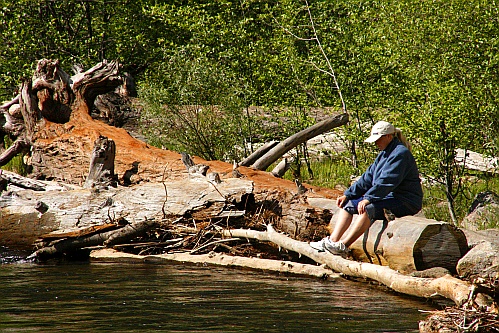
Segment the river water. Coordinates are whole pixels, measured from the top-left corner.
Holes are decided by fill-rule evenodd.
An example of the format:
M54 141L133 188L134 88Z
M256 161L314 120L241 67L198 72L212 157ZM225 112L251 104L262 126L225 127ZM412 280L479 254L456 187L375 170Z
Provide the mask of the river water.
M39 264L24 261L20 255L0 251L0 332L418 332L418 322L428 315L418 310L434 310L435 306L418 299L412 299L363 282L356 282L339 279L324 281L315 278L280 275L236 269L175 264L117 264L86 262L58 262Z

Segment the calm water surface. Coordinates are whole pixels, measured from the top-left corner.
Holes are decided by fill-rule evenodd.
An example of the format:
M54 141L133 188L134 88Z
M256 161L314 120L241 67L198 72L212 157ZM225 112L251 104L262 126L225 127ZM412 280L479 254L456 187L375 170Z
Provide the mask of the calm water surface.
M314 278L288 277L258 272L213 267L149 264L60 263L38 264L9 260L4 256L0 269L0 332L418 332L418 322L427 316L418 310L433 310L434 306L418 300L401 297L377 287L362 283L343 280L323 281Z

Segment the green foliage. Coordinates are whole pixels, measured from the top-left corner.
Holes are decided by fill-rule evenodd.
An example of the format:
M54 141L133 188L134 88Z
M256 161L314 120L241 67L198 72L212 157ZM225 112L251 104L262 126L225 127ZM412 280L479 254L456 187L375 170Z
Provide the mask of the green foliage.
M208 159L231 160L239 160L243 154L240 150L244 145L244 140L247 136L247 122L245 118L243 101L238 97L238 80L232 76L228 70L204 57L200 58L194 57L185 52L179 52L168 60L159 71L152 71L147 74L148 82L159 82L154 85L142 86L140 92L146 103L143 116L143 120L146 125L145 132L153 144L178 151L184 151ZM156 77L160 73L161 77Z
M350 163L344 159L329 157L325 157L319 160L315 160L311 161L310 166L312 173L305 167L301 173L302 180L312 185L332 188L345 189L349 187L351 183L351 176L356 174L357 172ZM286 179L293 180L295 177L288 172L284 177Z
M390 121L403 130L413 144L413 150L424 178L436 180L440 196L428 191L429 197L448 202L438 214L443 221L463 217L464 206L478 189L454 162L455 148L463 148L494 156L498 150L499 14L496 1L474 0L397 1L381 0L309 1L313 27L304 1L286 0L223 0L123 1L26 0L0 1L0 34L4 47L0 48L0 98L10 98L21 77L30 75L37 58L58 58L67 69L76 62L88 67L103 59L119 59L125 66L125 70L136 76L144 108L144 119L151 143L177 150L182 150L211 159L240 159L248 143L287 137L315 122L313 108L325 106L337 111L342 107L334 79L325 72L333 68L351 119L342 134L359 171L363 169L375 158L376 150L363 142L372 124L381 118ZM313 172L316 180L323 172L327 179L343 175L319 169ZM269 116L264 118L248 111L251 106L257 106ZM325 169L333 168L334 162L326 162ZM350 171L346 165L338 164L337 168ZM450 205L452 213L444 213Z
M124 69L133 74L138 74L149 64L159 50L160 44L165 42L164 35L175 38L169 29L165 29L144 15L143 10L153 1L143 0L126 0L111 2L103 0L89 1L62 0L58 1L46 0L0 0L0 35L2 46L0 50L0 99L10 99L21 78L31 75L37 60L43 58L58 59L65 70L69 70L75 64L82 64L86 69L105 59L118 60L125 65Z
M455 199L454 205L458 221L461 221L467 215L475 197L479 193L490 191L498 192L499 186L499 178L478 174L480 175L468 176L464 182L467 184ZM432 184L428 183L423 187L424 195L423 212L426 217L441 221L449 221L448 210L448 203L445 196L445 187L441 184ZM490 214L484 214L487 219L482 226L483 229L496 228L499 222L498 215Z
M24 176L28 174L28 166L24 163L23 158L23 156L16 156L5 165L0 168L1 169L14 172L20 175Z

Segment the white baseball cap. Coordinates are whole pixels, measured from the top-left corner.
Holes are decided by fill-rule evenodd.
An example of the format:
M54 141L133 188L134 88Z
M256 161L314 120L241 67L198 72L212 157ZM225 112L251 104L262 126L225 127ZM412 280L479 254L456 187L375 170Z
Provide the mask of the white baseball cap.
M395 132L395 128L391 123L384 121L379 121L372 127L371 131L371 135L366 139L365 138L365 142L372 143L376 141L384 135L389 134L394 134Z

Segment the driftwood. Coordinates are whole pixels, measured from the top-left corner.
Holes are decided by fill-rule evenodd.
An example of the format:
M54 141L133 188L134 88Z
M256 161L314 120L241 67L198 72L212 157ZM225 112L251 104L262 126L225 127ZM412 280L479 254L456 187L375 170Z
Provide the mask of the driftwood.
M57 191L39 191L27 190L3 193L0 197L0 242L7 246L30 246L41 235L54 231L66 231L78 228L85 228L104 223L113 223L124 219L132 223L140 222L146 219L151 220L163 219L165 215L174 216L182 216L195 213L209 207L210 211L208 217L215 217L219 214L224 214L225 210L230 209L230 204L241 202L253 191L253 183L243 179L230 178L215 187L210 181L199 179L187 179L169 182L168 184L154 183L146 183L129 187L110 188L106 191L97 192L82 188L73 190ZM37 202L42 202L49 208L42 214L36 208Z
M156 263L168 261L174 261L184 263L196 263L232 267L247 268L274 272L317 277L322 279L331 278L339 278L338 274L323 266L305 264L289 261L265 259L240 257L236 256L226 255L219 253L213 253L197 255L192 255L188 253L169 253L157 255L138 255L121 252L111 249L99 249L91 252L90 259L97 261L125 261L123 262L138 261Z
M14 185L21 188L26 189L30 189L36 191L44 191L49 187L45 182L35 180L20 176L15 173L3 170L0 170L0 179L3 179L8 184Z
M325 265L334 271L351 277L366 278L379 282L397 292L423 298L431 298L442 297L452 300L458 307L471 302L483 307L490 306L490 299L481 294L473 293L473 285L448 275L437 278L427 278L415 277L402 274L385 266L381 266L373 264L356 262L324 252L315 251L306 243L295 240L275 231L270 224L265 231L259 231L244 229L220 230L223 236L233 238L238 237L244 240L253 239L263 242L272 242L281 248L296 252L310 258L316 262ZM156 262L164 260L232 266L238 266L282 272L283 270L296 274L306 274L323 277L333 272L322 269L310 271L312 267L289 262L236 257L213 253L202 255L194 255L186 253L179 253L141 256L130 254L119 254L113 251L99 250L91 254L91 258L100 260L129 259Z
M390 222L380 220L374 222L365 234L354 242L351 247L353 257L358 260L388 266L393 269L405 273L410 273L414 271L420 271L435 267L442 267L454 273L458 262L468 250L467 240L463 232L451 224L414 216L407 216ZM335 225L335 219L333 218L331 224Z
M318 263L325 264L335 271L354 277L368 278L381 283L395 291L410 295L426 298L431 298L437 296L442 296L453 301L460 307L470 299L471 285L465 282L448 275L435 279L429 279L413 277L404 275L385 266L357 262L345 259L339 256L332 255L326 252L319 252L313 249L306 243L297 241L277 232L269 224L267 232L260 232L252 230L228 230L223 232L226 237L236 237L256 239L262 241L270 241L283 248L297 252L310 258ZM485 297L480 296L474 300L484 307L490 304Z
M101 232L86 236L82 236L67 238L60 240L53 241L47 246L42 247L33 253L30 257L41 259L52 257L58 254L73 253L83 248L105 244L112 244L118 241L132 238L142 234L154 226L156 222L151 220L146 220L141 222L135 223L132 225L128 225L118 230L114 231ZM53 235L49 235L48 237L53 237Z
M27 151L29 147L29 143L26 141L24 137L20 138L18 138L8 149L4 150L2 154L0 156L0 166L1 166L5 165L17 155ZM2 140L3 142L3 137Z
M273 163L290 150L297 146L318 135L340 126L345 125L348 121L348 116L345 112L328 118L280 142L252 164L252 167L259 170L265 170Z
M287 160L287 158L283 158L272 171L271 173L276 177L282 178L290 166Z
M279 143L279 141L272 140L274 141L269 141L263 144L262 146L239 163L240 166L250 166L265 154Z

